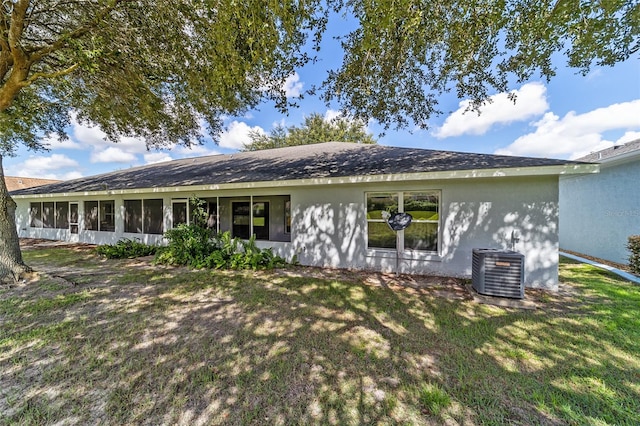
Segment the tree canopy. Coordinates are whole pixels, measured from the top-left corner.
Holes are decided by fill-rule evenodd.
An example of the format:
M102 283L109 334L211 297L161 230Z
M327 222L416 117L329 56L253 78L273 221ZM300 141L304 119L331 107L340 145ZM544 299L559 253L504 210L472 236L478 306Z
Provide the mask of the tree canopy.
M292 146L303 145L334 141L341 142L372 144L378 143L376 139L371 133L367 132L366 128L361 122L352 120L339 116L332 119L325 119L321 114L315 113L306 117L302 125L286 127L282 125L277 125L267 134L255 131L250 132L251 142L245 145L244 150L251 151Z
M360 25L341 40L344 56L342 65L328 74L323 95L326 101L336 101L355 117L364 120L374 119L387 127L402 127L412 124L427 128L429 118L438 112L438 98L443 93L454 89L459 99L470 99L474 108L478 107L494 92L507 92L512 85L523 82L535 75L547 80L553 77L556 71L553 61L562 62L562 55L566 56L567 64L585 74L595 65L613 65L630 57L640 50L640 2L633 0L594 1L590 0L459 0L437 1L395 0L358 0L349 2Z
M3 0L0 18L0 153L11 154L19 142L37 150L43 135L56 132L63 138L72 113L81 121L99 125L114 142L122 135L144 138L150 146L171 143L191 144L202 140L203 126L215 140L221 129L221 117L240 114L270 98L283 112L290 104L282 88L287 77L311 61L322 57L321 42L329 20L349 17L356 27L342 36L343 64L329 72L317 93L328 103L335 102L353 117L366 122L372 119L386 126L426 126L430 117L438 112L438 96L450 90L479 104L494 92L501 92L536 75L549 79L556 73L552 60L563 54L569 65L585 73L594 65L611 65L629 58L640 49L640 4L638 0L613 0L599 3L589 0L459 0L433 2L414 0L241 0L67 0Z
M287 77L308 61L307 38L324 27L326 13L313 2L244 0L240 1L184 1L70 0L62 2L55 0L4 0L2 5L0 47L0 147L5 155L11 153L19 141L32 148L38 148L43 134L57 133L63 138L72 112L78 120L96 124L115 142L122 135L144 138L151 146L171 143L190 144L202 140L201 130L203 125L214 138L220 132L222 116L240 114L270 98L283 110L288 106L282 86Z

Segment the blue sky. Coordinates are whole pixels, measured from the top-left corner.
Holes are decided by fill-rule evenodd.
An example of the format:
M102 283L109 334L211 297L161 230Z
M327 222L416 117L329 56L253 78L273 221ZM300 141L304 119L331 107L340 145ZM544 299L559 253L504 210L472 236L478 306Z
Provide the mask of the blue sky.
M519 94L515 105L507 99L506 92L493 95L493 102L484 108L481 115L470 113L463 114L466 100L456 98L454 94L441 97L440 108L445 114L431 118L429 130L409 129L402 131L388 131L378 142L383 145L457 151L571 159L611 146L640 138L640 59L633 58L612 68L595 68L585 77L566 67L560 60L557 64L557 76L549 82L534 78L524 84L512 88ZM142 141L126 137L116 144L104 141L104 134L97 128L75 124L68 129L69 140L45 139L51 149L46 152L30 152L21 148L16 157L4 158L5 175L58 179L69 179L179 158L235 152L247 141L250 129L267 132L279 123L287 126L300 124L306 115L319 113L331 118L337 114L337 106L328 107L316 98L305 96L299 102L299 107L284 116L268 103L242 117L226 117L226 130L221 136L219 146L211 142L189 150L182 147L159 151L147 151ZM329 44L320 53L320 61L302 68L289 78L285 87L289 96L294 99L314 84L321 83L329 67L337 67L342 54ZM382 128L370 122L367 129L376 136L382 132Z

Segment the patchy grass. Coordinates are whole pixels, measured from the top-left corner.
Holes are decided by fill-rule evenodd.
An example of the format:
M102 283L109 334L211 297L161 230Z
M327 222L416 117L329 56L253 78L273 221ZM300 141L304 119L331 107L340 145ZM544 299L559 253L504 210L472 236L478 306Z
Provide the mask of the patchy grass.
M443 289L387 287L364 282L365 274L327 274L325 280L303 268L271 272L194 271L182 268L151 267L143 262L101 260L89 250L35 249L24 252L26 260L37 269L49 271L25 285L0 290L0 424L104 423L109 424L434 424L449 422L472 424L640 424L640 289L589 266L565 261L561 266L562 285L559 294L531 292L541 309L524 311L477 304L466 298L442 298Z

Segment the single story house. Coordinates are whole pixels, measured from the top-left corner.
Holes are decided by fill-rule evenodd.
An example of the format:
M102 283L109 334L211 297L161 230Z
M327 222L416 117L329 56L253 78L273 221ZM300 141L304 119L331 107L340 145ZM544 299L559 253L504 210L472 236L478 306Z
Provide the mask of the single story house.
M600 164L600 173L593 175L568 175L560 177L560 246L564 249L623 264L628 264L629 253L626 247L630 235L640 235L640 139L595 152L578 160Z
M16 221L20 237L44 238L102 244L115 243L122 237L137 238L148 243L163 243L163 231L190 221L189 198L195 196L205 201L211 227L244 239L255 233L261 247L272 247L275 252L288 259L296 255L301 264L328 267L395 271L397 255L399 272L407 273L470 277L473 248L514 248L525 255L525 286L556 289L558 278L558 183L560 175L598 172L598 165L560 160L503 156L332 142L259 151L191 158L144 166L13 192L17 205ZM410 226L396 234L385 224L382 211L409 212L414 219Z

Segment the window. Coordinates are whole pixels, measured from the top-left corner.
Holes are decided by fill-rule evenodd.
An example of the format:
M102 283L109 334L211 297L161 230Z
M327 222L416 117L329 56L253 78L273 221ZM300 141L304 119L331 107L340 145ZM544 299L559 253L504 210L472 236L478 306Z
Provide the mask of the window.
M130 233L162 234L163 230L163 199L150 199L148 200L124 200L124 231Z
M367 194L368 248L385 248L396 249L396 233L390 229L383 217L382 212L394 213L398 212L398 194L392 193L380 193L376 194Z
M164 213L164 204L162 199L151 199L147 200L143 200L143 232L147 234L162 234L164 229L163 225Z
M269 202L253 202L253 234L255 234L257 240L269 240Z
M87 201L84 203L85 215L85 221L84 228L87 230L91 230L98 231L98 201Z
M188 200L172 200L172 227L175 228L181 224L188 224Z
M249 239L252 231L257 240L269 240L269 223L270 203L261 201L259 202L254 202L250 210L251 202L232 202L232 236L244 239Z
M371 193L367 194L367 204L368 248L380 248L395 249L399 243L403 250L413 250L438 252L439 218L439 191L417 191L415 192ZM403 212L411 214L413 218L410 226L397 234L388 227L382 215L383 210L389 213Z
M70 207L69 211L70 213L69 218L69 222L70 232L73 234L78 234L79 232L79 210L78 203L70 203Z
M143 221L142 208L142 200L124 200L124 232L131 233L143 233L142 226Z
M238 237L242 239L249 239L250 235L250 202L232 202L232 237Z
M37 228L46 228L67 229L69 225L68 221L69 209L69 202L37 202L35 203L30 203L30 227Z
M285 220L284 227L285 227L284 232L286 234L290 234L291 232L291 203L290 199L285 201L284 210L284 222Z
M55 202L55 227L61 229L67 229L69 226L69 202Z
M107 231L111 232L115 231L115 201L99 201L100 215L100 231Z
M42 220L42 203L30 203L30 227L35 228L39 228L43 227Z
M434 192L405 192L403 195L404 212L411 214L413 218L411 225L404 230L404 248L414 250L437 251L438 247L439 202L439 194Z
M42 223L44 228L54 228L55 224L55 202L42 202Z
M85 209L85 230L115 232L115 201L111 200L104 201L87 201L84 203Z

